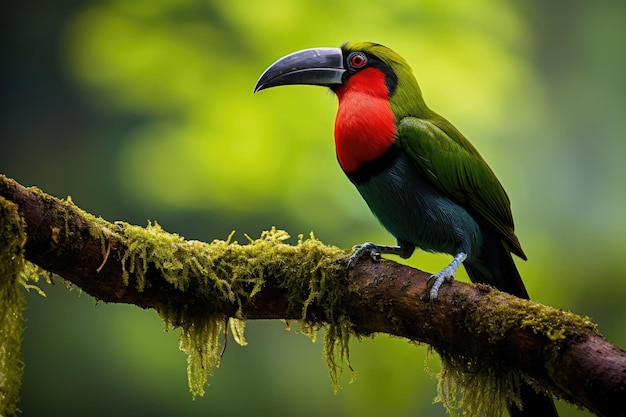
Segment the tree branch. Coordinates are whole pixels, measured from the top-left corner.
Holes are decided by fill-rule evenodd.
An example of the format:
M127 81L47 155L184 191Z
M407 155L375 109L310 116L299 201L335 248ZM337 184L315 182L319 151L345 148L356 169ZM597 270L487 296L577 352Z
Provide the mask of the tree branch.
M602 416L624 415L623 397L626 386L626 353L603 338L588 319L512 296L482 285L470 285L456 281L442 287L435 302L429 301L426 283L430 274L389 261L377 263L361 260L346 278L346 252L313 239L301 240L295 245L285 244L286 234L273 230L246 245L228 241L201 242L189 241L163 231L157 225L141 228L120 222L110 223L83 212L70 201L59 200L34 188L26 188L0 174L0 196L16 204L26 224L25 258L46 270L56 273L99 300L133 304L168 314L173 325L180 325L191 316L218 315L245 319L298 319L313 324L337 322L340 318L349 320L351 330L357 335L386 333L429 344L447 360L472 370L485 366L501 372L517 371L537 387Z

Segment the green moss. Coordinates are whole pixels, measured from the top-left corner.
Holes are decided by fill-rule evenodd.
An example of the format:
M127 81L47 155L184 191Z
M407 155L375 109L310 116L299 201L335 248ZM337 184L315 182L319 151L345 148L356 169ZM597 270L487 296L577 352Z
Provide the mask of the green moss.
M21 356L22 316L24 305L24 300L19 288L20 277L24 265L23 252L23 246L25 242L24 225L15 205L0 197L0 358L0 416L12 416L18 413L19 392L24 365Z
M204 395L204 387L207 381L208 376L212 376L212 371L214 367L219 366L221 349L220 347L219 338L223 331L224 321L221 315L212 317L209 316L196 319L192 318L182 326L179 342L180 350L187 354L187 373L189 388L193 396L200 396Z
M341 310L340 304L345 287L341 285L342 268L336 260L346 254L342 250L324 245L312 236L305 240L301 235L296 245L287 244L288 233L274 229L262 233L258 240L246 236L248 243L243 246L232 240L233 234L226 241L216 240L208 244L196 241L186 241L178 235L167 233L156 222L143 228L118 222L115 237L124 240L128 248L123 257L122 264L126 285L134 285L140 292L147 287L146 274L149 266L154 266L168 282L181 291L194 291L195 297L206 298L207 311L198 313L166 305L156 307L168 329L181 328L180 349L188 355L188 379L191 393L195 396L204 394L204 386L214 367L219 366L222 351L220 339L228 323L234 339L240 344L246 344L244 335L245 319L243 308L264 286L266 277L272 276L288 294L289 307L303 305L300 331L314 339L320 328L325 327L324 349L334 390L338 389L343 360L349 360L348 345L351 333L351 325ZM322 309L326 325L321 325L322 317L311 317L309 310L312 305ZM238 307L233 317L226 317L221 306L234 304ZM135 280L130 283L131 275Z
M120 228L115 235L118 239L122 239L128 248L122 259L122 266L125 285L129 285L129 278L131 274L135 277L134 285L139 291L143 291L147 285L146 274L150 265L154 266L168 283L172 284L175 288L183 292L188 290L191 280L202 279L206 285L209 281L216 287L222 289L222 293L229 301L234 301L234 296L231 292L229 281L221 277L220 271L214 269L215 264L214 260L222 257L229 242L221 242L210 246L198 241L186 241L180 236L166 232L156 223L149 223L146 228L135 226L122 222L115 222L116 226ZM201 291L208 288L200 283L194 283Z
M353 334L352 329L352 324L346 316L342 314L338 320L332 322L327 325L324 340L324 354L329 370L332 386L335 393L340 389L340 379L343 369L343 363L345 362L351 372L350 384L356 380L356 374L350 363L349 342Z
M33 290L43 297L47 297L45 293L37 284L43 278L49 285L51 282L51 274L40 267L28 261L24 260L23 266L22 270L20 274L20 283L22 287L29 291Z
M507 403L520 403L519 394L520 376L517 372L503 368L497 368L485 361L479 363L452 355L442 354L442 369L438 377L439 382L435 402L442 402L450 416L501 416Z
M500 293L493 291L486 294L481 302L481 309L476 308L468 314L463 327L468 332L486 334L493 350L483 349L478 357L469 358L440 351L442 362L442 371L439 376L438 395L436 401L442 402L451 416L501 416L505 406L511 403L520 403L519 386L522 381L534 385L538 383L531 378L510 367L506 359L499 356L499 345L513 330L528 329L534 333L545 337L550 343L544 343L542 357L550 358L558 355L562 345L576 340L589 330L595 330L595 326L589 319L521 299L504 298ZM473 302L464 299L464 293L458 293L458 301L464 305Z
M244 308L264 286L267 278L272 277L287 294L289 309L301 308L300 331L315 340L319 330L324 329L324 350L334 390L338 389L343 362L349 363L349 342L353 328L340 304L347 289L343 259L347 254L338 248L325 246L312 235L307 240L301 235L295 245L288 244L289 234L274 228L263 233L259 239L247 237L247 244L241 245L232 240L233 234L225 240L215 240L210 243L187 241L178 235L165 232L157 223L150 223L144 228L121 222L111 223L85 212L74 205L69 197L65 202L55 199L34 188L33 192L40 197L53 224L64 225L52 231L51 249L80 251L84 245L83 234L75 232L75 226L87 226L92 239L101 242L102 266L107 263L112 246L126 247L120 266L125 284L143 292L153 284L147 272L155 268L161 277L179 291L193 293L190 304L182 308L167 304L154 306L168 329L180 328L180 349L188 355L187 371L190 390L193 396L203 395L206 382L214 367L219 366L222 350L220 341L227 325L236 343L246 345ZM33 289L45 295L38 287L26 281L47 274L24 260L21 253L24 241L23 226L14 206L8 203L7 214L3 214L2 257L2 331L2 371L0 385L3 402L16 408L18 388L9 393L4 387L19 387L22 361L11 360L12 368L7 368L8 354L13 360L18 356L21 337L21 293L15 289L17 281L28 290ZM234 304L235 310L229 318L224 312L231 311ZM59 209L59 203L70 211ZM79 216L71 221L70 216Z
M320 328L324 326L324 354L329 370L332 387L336 393L340 387L340 381L344 361L352 373L350 382L355 381L356 375L350 363L349 342L353 333L352 324L340 304L347 290L347 286L342 284L342 279L345 275L345 264L337 262L347 254L341 249L324 245L311 234L310 239L304 240L301 234L295 249L299 255L300 262L294 263L297 267L286 276L283 285L289 292L288 300L292 303L296 302L303 305L302 318L300 322L300 332L308 336L314 341ZM326 320L324 325L309 319L308 314L308 307L314 303L323 309ZM307 298L302 301L299 290L304 282L308 284Z
M36 289L40 294L44 294L38 287L28 282L30 280L37 280L40 270L24 260L23 249L26 239L24 223L15 204L0 197L0 416L14 416L18 414L19 393L24 365L21 353L23 312L25 301L20 286L30 289Z
M478 331L487 333L490 341L496 343L503 338L514 328L529 329L536 334L543 334L550 340L554 342L563 341L569 338L577 337L589 330L597 330L595 326L588 317L581 317L571 313L544 306L527 300L517 299L502 301L497 293L493 292L486 294L483 302L487 309L481 309L480 320L476 317L470 317L470 321L479 325ZM559 344L552 344L557 348Z
M346 255L342 250L324 245L311 235L308 240L300 236L295 245L287 244L288 233L274 229L262 233L259 239L248 238L247 244L241 245L232 240L233 234L225 240L215 240L210 243L188 241L177 235L165 232L157 223L149 223L145 228L122 222L111 223L85 212L74 205L70 198L60 201L33 189L49 207L48 216L52 216L53 224L66 225L58 241L66 248L80 251L83 245L81 233L74 233L66 211L56 209L59 202L81 218L93 239L100 242L104 265L107 261L111 247L117 241L127 248L120 265L124 282L142 292L151 285L147 272L154 267L166 281L179 291L193 293L194 305L183 308L166 304L155 306L167 329L181 328L180 347L188 356L188 376L190 390L194 396L203 394L206 381L214 366L219 366L221 352L220 339L227 324L237 343L245 344L245 319L243 307L264 287L266 277L272 276L288 294L289 307L302 306L300 326L303 333L315 339L315 335L322 327L326 328L324 347L333 386L337 390L342 362L349 359L348 346L352 327L341 309L341 300L347 286L342 280L345 272L338 259ZM236 308L232 318L224 315L234 304ZM310 307L315 305L315 315L310 315ZM57 243L53 236L52 248Z

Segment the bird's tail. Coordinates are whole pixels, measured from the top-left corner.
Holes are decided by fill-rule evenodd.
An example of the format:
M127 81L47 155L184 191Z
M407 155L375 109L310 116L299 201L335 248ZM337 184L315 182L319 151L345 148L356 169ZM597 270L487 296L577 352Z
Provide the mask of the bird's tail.
M484 283L521 298L530 299L510 252L504 242L496 236L487 236L479 258L470 258L463 263L472 282ZM535 417L539 416L558 417L555 405L550 395L538 392L528 384L523 383L518 387L522 406L521 410L516 404L509 404L508 409L511 417Z
M530 298L510 252L503 241L499 237L494 234L485 233L485 239L482 246L480 255L477 257L469 257L463 264L472 282L488 284L500 290L521 298L529 299Z

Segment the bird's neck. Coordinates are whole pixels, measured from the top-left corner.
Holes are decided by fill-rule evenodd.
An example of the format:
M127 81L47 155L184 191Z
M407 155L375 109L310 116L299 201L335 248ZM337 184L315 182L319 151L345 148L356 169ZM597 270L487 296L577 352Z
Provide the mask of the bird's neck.
M385 153L394 144L397 131L395 118L389 103L388 90L385 80L385 73L375 68L368 68L350 77L347 83L337 88L336 93L338 97L339 105L335 125L335 143L338 160L343 170L349 173L355 171L364 163L374 161Z

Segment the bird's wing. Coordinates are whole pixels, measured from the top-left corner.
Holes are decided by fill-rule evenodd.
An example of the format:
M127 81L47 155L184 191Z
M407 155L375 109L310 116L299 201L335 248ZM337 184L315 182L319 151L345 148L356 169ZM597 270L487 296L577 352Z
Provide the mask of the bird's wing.
M428 179L443 192L476 216L479 223L486 223L497 232L508 245L511 251L522 258L526 257L514 232L513 220L508 196L493 172L468 140L460 135L451 137L430 121L407 116L398 124L398 142Z

